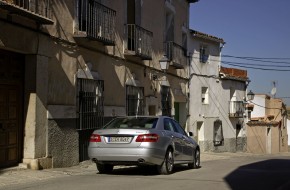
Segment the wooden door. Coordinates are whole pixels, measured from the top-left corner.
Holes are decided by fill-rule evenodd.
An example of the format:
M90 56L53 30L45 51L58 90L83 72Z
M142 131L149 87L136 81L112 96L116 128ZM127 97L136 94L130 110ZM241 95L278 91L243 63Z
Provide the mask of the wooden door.
M20 94L18 86L4 85L0 85L0 167L12 166L17 164L19 160L19 138L20 140L19 133L19 120L20 116L19 113L20 109L20 104L18 96Z
M24 56L20 54L15 53L3 50L0 49L0 168L12 166L16 165L20 162L22 158L23 144L23 125L22 121L23 107L23 87L24 65Z

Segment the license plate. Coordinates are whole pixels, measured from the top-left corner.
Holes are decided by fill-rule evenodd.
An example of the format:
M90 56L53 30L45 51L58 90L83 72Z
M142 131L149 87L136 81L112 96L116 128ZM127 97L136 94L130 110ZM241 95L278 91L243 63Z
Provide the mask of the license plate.
M130 142L132 137L109 137L108 140L109 143L129 143Z

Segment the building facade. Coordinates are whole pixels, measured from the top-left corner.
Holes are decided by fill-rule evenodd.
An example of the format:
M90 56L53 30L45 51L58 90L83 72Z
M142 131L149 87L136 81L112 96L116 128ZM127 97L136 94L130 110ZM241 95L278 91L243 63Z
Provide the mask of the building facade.
M247 119L247 114L244 105L246 95L246 91L249 80L248 81L247 71L238 69L221 67L221 51L225 43L223 39L200 32L199 31L191 30L191 36L189 42L189 46L188 50L191 54L190 71L190 123L188 127L188 131L194 131L195 137L199 143L202 151L227 152L245 151L246 147L246 141L245 122Z
M288 152L288 146L287 117L287 113L286 106L281 99L273 98L265 94L256 94L254 99L252 101L253 106L253 110L251 114L251 120L247 124L247 152L254 153L265 153L269 154L283 152Z
M197 0L121 0L115 1L93 0L37 0L0 0L0 91L0 167L7 167L22 163L33 169L72 166L87 158L87 152L88 140L92 130L98 128L114 117L124 115L167 115L175 117L184 127L187 123L188 109L188 84L189 76L187 52L187 44L189 17L189 5ZM170 65L168 70L161 70L159 61L165 54Z

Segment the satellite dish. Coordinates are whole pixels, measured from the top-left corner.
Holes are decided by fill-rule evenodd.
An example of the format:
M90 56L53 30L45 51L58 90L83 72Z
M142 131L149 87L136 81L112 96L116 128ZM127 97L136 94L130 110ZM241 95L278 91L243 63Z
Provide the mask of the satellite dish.
M275 97L277 90L275 86L271 91L271 95L274 97Z
M273 87L271 91L272 98L273 97L274 97L274 99L277 91L276 85L276 81L273 81Z

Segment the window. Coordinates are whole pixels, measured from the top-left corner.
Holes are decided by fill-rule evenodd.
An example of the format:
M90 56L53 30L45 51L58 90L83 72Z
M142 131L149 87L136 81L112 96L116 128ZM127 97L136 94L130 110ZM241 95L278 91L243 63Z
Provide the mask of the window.
M126 99L127 115L144 115L144 89L143 87L139 87L127 85L126 88Z
M119 129L123 128L130 129L152 129L156 127L156 124L158 120L158 118L148 117L119 117L114 119L103 127L106 129Z
M174 120L173 121L173 122L178 132L179 133L183 135L187 136L187 134L183 128L181 127L179 123Z
M208 48L205 46L201 46L200 49L200 62L203 63L207 63L209 58Z
M167 42L170 41L174 41L174 24L175 26L174 14L171 12L166 12L166 18L165 33L166 31L165 35L165 39Z
M161 97L162 111L162 115L167 116L171 116L171 106L172 108L171 102L171 98L170 87L166 86L161 86Z
M214 127L213 136L214 142L214 146L218 146L223 145L224 140L223 131L222 125L222 121L218 119L219 120L214 121Z
M177 132L177 130L173 124L170 119L164 119L164 129L168 131L175 132Z
M169 131L174 132L187 136L186 132L184 130L180 125L179 123L174 120L166 118L165 120L164 118L164 129Z
M104 81L100 80L95 80L78 78L77 82L78 92L77 102L78 110L78 126L77 126L79 130L83 130L100 128L103 126L104 122L104 106L103 101Z
M202 87L201 92L202 92L201 96L201 100L203 104L208 104L209 103L208 92L208 87Z

